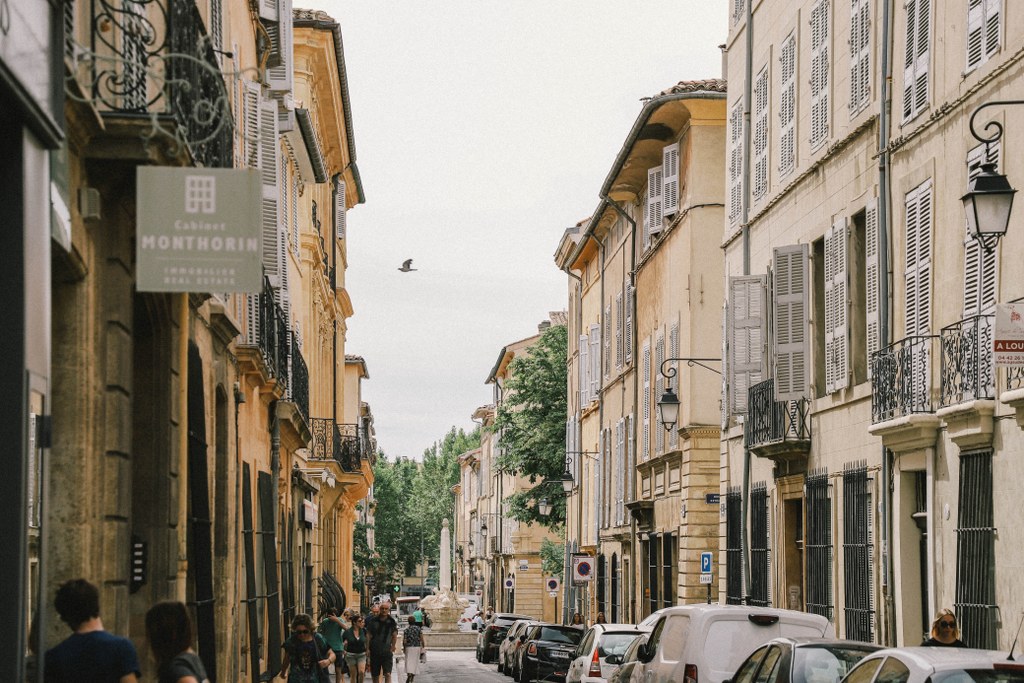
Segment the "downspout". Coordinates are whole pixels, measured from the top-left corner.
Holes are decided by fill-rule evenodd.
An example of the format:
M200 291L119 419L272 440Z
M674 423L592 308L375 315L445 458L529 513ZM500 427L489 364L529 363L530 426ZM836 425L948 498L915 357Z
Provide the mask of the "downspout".
M332 332L332 374L333 378L332 389L332 404L331 417L336 420L337 416L338 396L338 323L335 317ZM332 226L331 234L332 256L332 264L335 269L333 286L336 290L332 293L335 301L337 300L338 256L337 241L338 237L336 227ZM334 193L338 192L341 175L337 173L333 179ZM334 226L338 225L339 217L335 215ZM333 203L336 212L337 199ZM333 434L327 438L333 439ZM357 440L359 435L357 426ZM341 201L347 201L343 197Z
M599 477L598 491L604 492L605 470L607 464L604 458L604 450L608 447L601 435L604 430L604 411L603 376L605 365L609 360L604 355L606 351L604 341L605 337L610 334L610 330L605 326L611 324L604 314L607 309L605 297L606 244L603 239L599 244L599 254L601 274L599 295L601 304L600 315L602 322L599 343L599 382L602 388L598 395L598 440L599 450L597 462ZM597 507L597 526L595 530L595 563L601 552L600 530L605 521L604 516L605 501L602 499ZM603 592L604 588L595 586L594 597L596 603L597 595ZM605 606L599 604L596 611L602 611ZM606 562L598 566L607 566ZM606 574L602 579L607 580Z
M281 466L280 455L280 422L276 410L278 402L274 400L268 406L271 440L271 496L271 510L273 517L271 526L277 540L278 561L280 562L280 550L285 540L283 528L279 528L277 516L279 502L279 478ZM284 582L285 577L279 577L279 585ZM282 604L281 609L288 608Z
M570 604L575 605L574 589L570 580L571 566L571 555L574 550L570 545L568 536L569 520L569 501L567 495L566 502L566 531L564 576L563 585L563 623L568 624ZM569 276L577 282L576 329L582 330L582 278L573 274L568 265L561 269ZM574 457L581 458L580 454L576 453ZM578 499L582 494L576 493ZM578 522L582 514L578 514ZM575 413L572 418L575 422Z
M746 4L745 51L745 71L743 101L744 132L742 174L742 195L741 214L743 261L743 275L750 275L750 245L749 226L750 204L748 191L750 176L750 152L751 132L750 128L753 72L753 0L747 0ZM743 583L744 602L748 603L748 593L751 583L751 554L749 548L748 524L751 469L751 454L744 437L744 454L741 505L741 551L746 560L743 564L744 579Z
M177 513L178 535L178 554L176 584L176 598L183 603L186 599L188 562L188 458L188 354L190 309L188 293L180 293L179 298L179 346L178 351L179 385L178 397L180 418L179 425L178 509Z
M889 297L889 280L891 272L889 261L890 186L888 145L891 121L891 99L893 39L891 29L892 0L882 0L882 37L884 44L881 54L881 66L882 74L880 96L879 129L879 196L877 201L879 252L879 267L883 273L879 283L879 309L880 347L890 344L890 323L891 309ZM892 646L896 644L896 628L893 590L894 571L892 555L892 464L890 451L883 444L881 453L882 471L882 564L882 587L885 610L881 643Z

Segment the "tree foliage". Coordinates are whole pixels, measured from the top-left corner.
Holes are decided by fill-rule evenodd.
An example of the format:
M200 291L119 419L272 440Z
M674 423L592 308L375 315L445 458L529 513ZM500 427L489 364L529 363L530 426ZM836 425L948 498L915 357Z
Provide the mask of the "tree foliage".
M540 551L542 570L545 576L554 576L562 578L565 559L565 550L564 533L560 535L559 543L547 538L542 539L541 547Z
M520 521L554 527L562 526L565 519L565 499L560 480L565 467L565 423L567 411L567 328L559 325L547 328L526 354L513 359L505 385L505 398L498 408L493 429L498 432L502 452L497 462L500 469L526 478L532 486L506 498L510 516ZM547 518L539 514L537 503L545 497L553 507Z

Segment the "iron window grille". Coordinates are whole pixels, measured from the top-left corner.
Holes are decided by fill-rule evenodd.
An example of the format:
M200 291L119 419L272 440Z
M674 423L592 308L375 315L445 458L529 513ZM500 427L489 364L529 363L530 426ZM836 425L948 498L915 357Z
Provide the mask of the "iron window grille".
M843 530L845 635L849 639L874 642L874 627L873 570L872 565L873 543L871 505L871 495L866 460L845 465L843 476Z
M997 624L998 608L995 602L995 536L993 500L992 448L960 454L959 478L960 483L958 511L956 591L954 608L958 616L963 640L974 648L996 649L997 643Z
M751 580L749 604L757 606L771 606L770 577L770 509L766 482L760 482L753 485L751 492Z
M648 569L648 594L649 608L648 612L652 613L661 608L659 590L658 592L659 562L658 558L660 546L659 540L656 534L651 534L645 544L646 550Z
M827 470L823 468L808 473L805 490L807 523L806 538L806 571L807 593L806 608L808 612L824 616L831 621L833 617L832 586L832 555L831 500Z
M726 493L726 604L743 604L742 539L741 531L743 520L741 510L741 488L732 486Z

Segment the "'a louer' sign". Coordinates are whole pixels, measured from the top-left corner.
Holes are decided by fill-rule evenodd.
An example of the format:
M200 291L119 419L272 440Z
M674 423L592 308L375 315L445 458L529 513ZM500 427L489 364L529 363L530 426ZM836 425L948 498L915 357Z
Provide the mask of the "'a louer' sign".
M137 173L137 291L170 292L241 292L258 293L262 287L261 189L258 171L251 169L222 169L155 167L139 167Z
M993 348L995 364L999 366L1024 366L1024 304L998 304L996 308Z

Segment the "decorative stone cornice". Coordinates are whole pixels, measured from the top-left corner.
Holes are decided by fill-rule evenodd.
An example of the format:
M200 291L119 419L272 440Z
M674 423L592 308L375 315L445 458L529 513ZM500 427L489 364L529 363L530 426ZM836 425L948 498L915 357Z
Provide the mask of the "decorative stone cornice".
M976 400L940 409L936 416L945 422L948 435L961 451L991 445L993 436L993 417L995 409L995 400Z
M941 423L941 419L937 415L929 413L921 413L908 415L872 425L868 429L870 434L881 437L884 446L897 454L907 451L934 446Z
M1000 401L1014 409L1016 421L1020 428L1024 428L1024 388L1020 388L1004 392L1000 395Z

